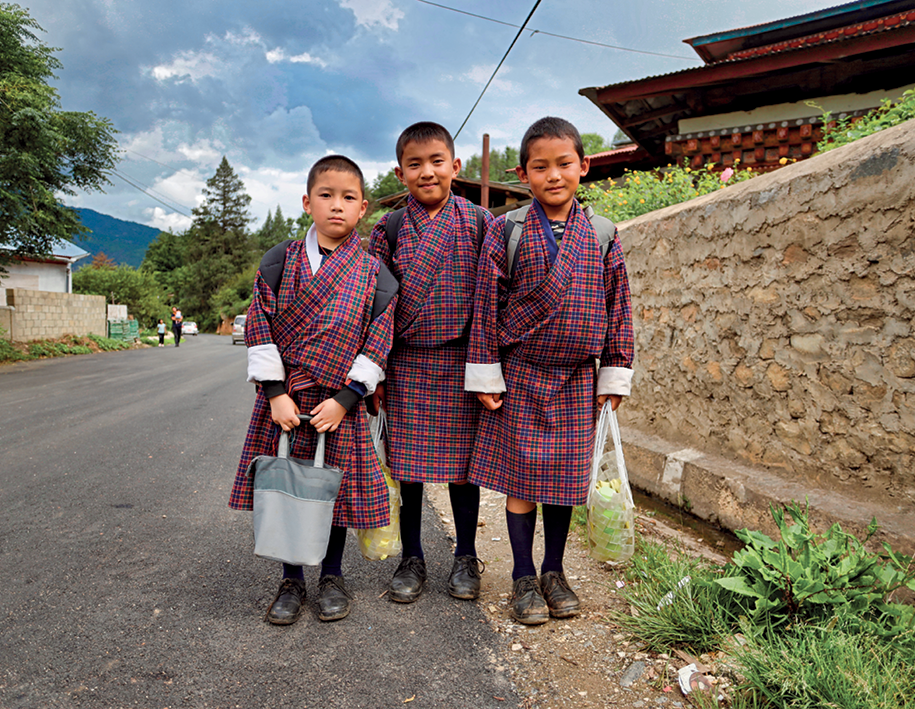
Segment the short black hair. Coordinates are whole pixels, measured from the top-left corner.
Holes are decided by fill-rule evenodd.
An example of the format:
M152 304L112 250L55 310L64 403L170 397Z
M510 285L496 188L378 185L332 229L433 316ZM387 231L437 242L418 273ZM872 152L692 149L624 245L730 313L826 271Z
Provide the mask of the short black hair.
M439 140L445 143L453 160L455 156L454 140L448 130L441 125L433 122L424 121L415 123L404 130L399 137L396 144L396 157L399 166L406 146L409 142L423 143L434 140Z
M359 167L354 161L347 157L342 155L329 155L318 160L311 168L308 174L307 181L307 193L310 195L315 182L319 176L327 172L334 171L352 175L358 179L361 193L364 199L365 193L365 182L363 174Z
M529 148L531 143L537 139L546 138L571 139L579 157L583 162L585 155L581 135L575 126L565 119L547 116L538 120L529 127L523 137L520 149L520 166L526 170L529 157Z

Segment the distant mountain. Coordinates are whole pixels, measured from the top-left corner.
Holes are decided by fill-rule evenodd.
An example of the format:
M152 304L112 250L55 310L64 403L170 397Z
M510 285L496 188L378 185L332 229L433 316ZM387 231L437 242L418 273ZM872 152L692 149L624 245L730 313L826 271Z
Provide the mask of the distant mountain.
M87 251L93 256L102 252L116 263L139 267L149 244L157 237L161 230L136 223L119 219L86 208L76 208L83 225L91 231L79 237L76 242L79 246ZM92 259L87 257L76 263L76 267L88 265Z

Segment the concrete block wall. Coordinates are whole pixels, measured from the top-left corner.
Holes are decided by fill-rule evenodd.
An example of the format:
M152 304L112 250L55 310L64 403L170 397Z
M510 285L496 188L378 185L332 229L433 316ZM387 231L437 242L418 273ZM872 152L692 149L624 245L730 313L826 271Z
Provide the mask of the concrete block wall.
M620 410L622 422L636 430L752 466L761 466L806 490L832 490L866 502L880 501L889 509L915 516L915 137L915 120L836 150L703 197L643 216L619 226L632 288L637 345L633 394Z
M70 334L82 335L91 334L106 336L106 305L105 296L76 294L9 288L6 292L10 324L7 328L7 337L14 341L24 342L39 339L54 339Z

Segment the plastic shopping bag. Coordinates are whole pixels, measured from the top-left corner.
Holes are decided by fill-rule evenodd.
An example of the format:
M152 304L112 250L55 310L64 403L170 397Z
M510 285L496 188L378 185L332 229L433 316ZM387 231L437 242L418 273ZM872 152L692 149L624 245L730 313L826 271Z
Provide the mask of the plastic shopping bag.
M363 557L369 560L382 560L400 553L402 549L400 534L400 492L399 483L392 479L389 468L386 463L386 456L383 437L385 430L385 413L382 409L371 425L373 443L380 462L388 489L390 510L390 524L384 527L369 529L358 529L354 530Z
M615 564L627 561L634 554L634 523L635 509L622 450L620 433L615 413L608 400L602 409L596 431L591 480L588 502L588 543L591 556L597 560ZM613 450L605 451L608 428L612 434Z

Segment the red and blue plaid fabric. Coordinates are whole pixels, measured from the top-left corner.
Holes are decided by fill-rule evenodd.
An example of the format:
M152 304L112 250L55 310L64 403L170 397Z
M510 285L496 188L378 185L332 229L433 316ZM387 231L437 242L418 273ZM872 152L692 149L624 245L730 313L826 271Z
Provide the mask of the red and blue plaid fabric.
M361 354L383 367L393 339L393 315L396 305L396 297L381 316L370 322L378 261L362 251L355 232L320 268L317 275L312 275L303 240L290 243L278 294L274 295L258 274L255 280L254 298L246 323L246 345L277 344L287 373L286 389L305 413L321 402L333 396L342 386L356 356ZM336 432L327 434L325 464L345 471L334 514L334 525L357 528L377 528L389 524L388 490L370 438L364 403L360 401L346 416ZM245 471L255 455L275 455L281 428L272 422L269 403L259 388L229 503L233 509L250 510L253 505L253 486ZM313 458L317 434L308 424L303 424L291 447L290 456L307 459ZM302 293L309 293L308 299L297 298ZM298 310L298 326L292 320Z
M550 264L545 221L531 208L517 252L513 277L508 278L503 216L495 220L488 230L480 261L468 362L479 364L501 363L506 386L502 407L494 411L483 410L470 464L469 481L527 501L575 506L586 501L594 434L596 358L611 353L607 366L631 367L634 346L628 284L618 238L602 264L596 234L578 204L574 203L555 263Z
M387 368L386 394L388 459L394 479L421 482L465 482L469 455L479 415L479 403L462 388L468 325L472 316L479 239L476 208L469 201L453 195L433 219L422 205L410 195L392 259L385 229L387 214L372 230L368 250L388 266L401 283L395 323L395 343ZM487 213L483 216L487 226L493 218Z

